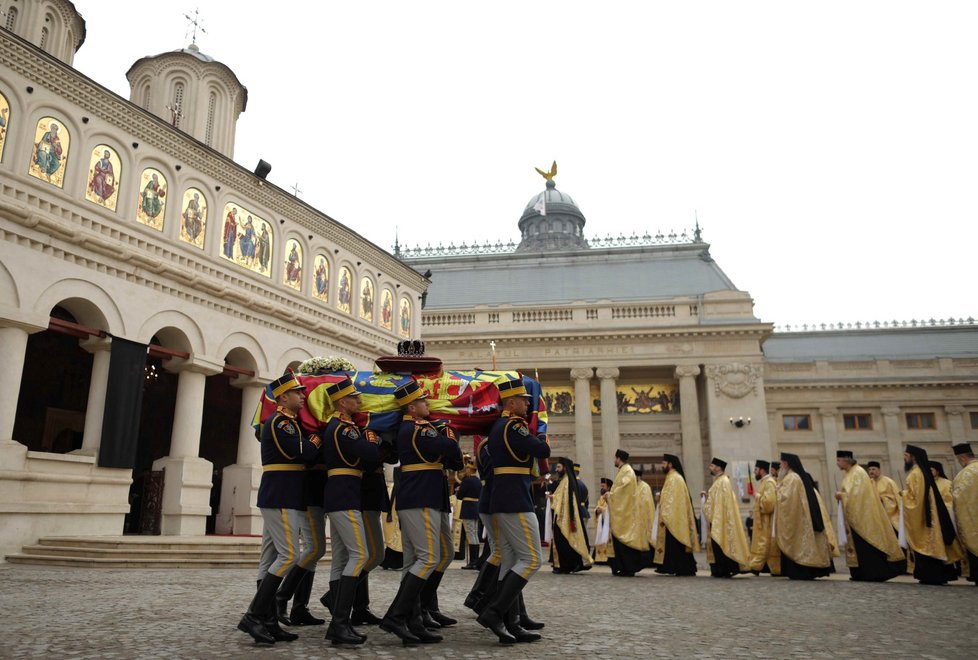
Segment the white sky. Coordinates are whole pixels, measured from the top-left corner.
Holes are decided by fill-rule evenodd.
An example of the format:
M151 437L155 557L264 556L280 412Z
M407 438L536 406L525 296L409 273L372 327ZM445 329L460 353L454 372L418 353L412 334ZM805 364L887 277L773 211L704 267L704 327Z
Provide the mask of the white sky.
M753 294L759 318L779 324L978 316L974 295L978 161L978 1L704 2L375 1L265 2L213 0L157 5L109 0L74 0L87 22L88 39L75 58L76 69L127 98L125 72L137 58L187 46L187 14L199 7L206 34L197 37L201 50L229 66L249 90L248 108L238 122L235 160L252 170L260 157L274 165L268 180L287 190L297 181L304 200L388 250L398 226L402 244L518 239L517 222L526 203L545 183L532 169L558 161L557 187L573 196L587 219L587 236L688 228L697 212L712 254L737 287Z

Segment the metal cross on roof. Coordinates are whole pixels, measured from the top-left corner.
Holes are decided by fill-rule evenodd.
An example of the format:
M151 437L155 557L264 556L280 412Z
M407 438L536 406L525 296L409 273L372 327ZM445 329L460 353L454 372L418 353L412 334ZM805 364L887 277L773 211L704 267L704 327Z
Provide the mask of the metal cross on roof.
M292 186L290 188L293 192L293 194L296 198L300 193L304 192L298 187L298 182L297 182Z
M208 32L202 27L202 23L199 18L199 9L195 9L193 15L186 14L184 15L190 25L188 27L188 32L191 32L191 25L192 27L192 45L196 45L196 39L198 31L205 34Z

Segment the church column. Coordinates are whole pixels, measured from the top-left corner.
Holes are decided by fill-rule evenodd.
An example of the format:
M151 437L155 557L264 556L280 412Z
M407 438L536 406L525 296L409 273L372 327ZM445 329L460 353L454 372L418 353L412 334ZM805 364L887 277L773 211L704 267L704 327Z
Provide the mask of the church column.
M165 470L161 530L163 535L204 535L206 527L206 518L210 513L210 491L212 486L213 466L211 462L199 457L199 448L206 377L222 372L224 366L194 357L165 365L167 370L179 373L169 455L153 462L153 470Z
M593 376L593 368L575 368L571 370L571 376L574 380L575 392L575 417L576 461L581 465L582 471L593 483L594 471L594 446L591 411L590 390L590 380Z
M97 455L101 440L102 426L108 380L109 366L111 355L111 340L107 338L93 337L80 343L82 348L93 355L93 360L84 425L82 448L73 453L88 455Z
M679 381L681 426L682 430L682 460L688 486L690 493L698 493L704 489L704 472L705 466L702 451L702 440L700 428L699 409L696 384L696 377L700 372L699 366L693 365L682 365L676 367L675 376ZM694 496L694 503L698 505L698 499Z
M601 474L594 473L593 483L597 483L597 479L602 477L613 478L614 472L614 455L616 450L620 445L616 380L620 374L620 370L615 367L604 367L596 369L596 374L600 379L601 418L602 459L600 465L596 468Z
M884 434L887 440L887 449L889 460L889 470L887 474L899 485L903 484L904 464L903 455L904 439L901 409L897 406L886 406L881 409L884 425Z
M257 492L261 477L261 466L260 443L256 438L252 422L263 388L262 384L255 379L247 379L239 377L232 382L233 386L241 389L242 404L238 435L238 445L236 463L224 468L219 512L216 523L216 532L228 534L262 534L262 518L256 504Z
M836 453L839 448L839 442L837 418L838 410L834 408L820 408L819 412L823 433L826 473L827 482L821 492L828 494L836 492L841 487L841 479L836 463Z
M964 407L960 405L946 405L945 410L947 417L950 435L951 444L959 444L967 441L966 418L966 411Z
M26 448L13 440L16 413L24 368L28 338L30 334L46 329L47 317L27 320L0 319L0 354L3 360L3 367L0 371L0 444L18 445L11 448L18 454L22 448L26 453ZM8 467L7 462L0 456L0 466Z

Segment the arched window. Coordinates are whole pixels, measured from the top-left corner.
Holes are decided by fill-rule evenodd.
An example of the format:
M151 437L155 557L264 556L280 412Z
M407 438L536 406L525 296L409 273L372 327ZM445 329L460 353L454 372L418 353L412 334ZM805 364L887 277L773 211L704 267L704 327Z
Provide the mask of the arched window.
M7 11L6 17L5 28L9 31L13 32L15 28L18 12L16 8L11 7Z
M183 112L184 84L183 82L176 82L174 89L173 122L173 127L179 127Z
M217 99L216 93L212 91L210 94L209 99L204 142L209 146L213 146L213 135L214 123Z
M42 27L39 47L43 50L46 49L48 39L49 35L49 31L46 26Z
M143 97L142 108L149 110L151 101L151 93L152 89L151 85L148 81L144 86L143 93Z

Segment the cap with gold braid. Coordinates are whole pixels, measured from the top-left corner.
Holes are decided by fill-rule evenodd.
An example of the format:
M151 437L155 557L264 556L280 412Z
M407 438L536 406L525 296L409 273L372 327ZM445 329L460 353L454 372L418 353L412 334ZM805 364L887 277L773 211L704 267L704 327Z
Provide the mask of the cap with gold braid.
M521 377L519 377L500 383L498 387L500 399L506 399L515 396L521 396L527 398L531 398L531 395L527 393L525 386Z
M419 399L423 399L428 398L426 394L418 383L418 382L412 379L403 385L399 386L394 392L395 399L399 406L405 406Z
M341 381L330 384L326 387L326 392L331 402L335 403L341 399L348 396L358 396L362 393L358 392L349 377L344 377Z
M296 390L306 390L305 386L299 383L294 373L290 372L270 383L269 387L272 397L276 399L283 394L289 391Z

